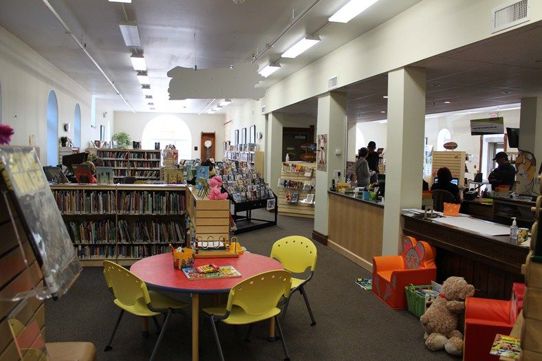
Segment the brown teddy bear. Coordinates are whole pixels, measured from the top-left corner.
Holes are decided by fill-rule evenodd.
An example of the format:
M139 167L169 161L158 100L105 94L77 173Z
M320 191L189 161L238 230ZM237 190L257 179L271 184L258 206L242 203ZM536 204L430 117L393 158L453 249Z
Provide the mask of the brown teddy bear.
M449 277L442 285L440 296L436 298L420 319L425 331L425 345L429 350L434 351L444 349L450 354L458 356L462 355L463 349L463 336L462 332L458 330L459 316L464 313L465 305L464 301L466 297L474 295L475 290L473 285L469 284L461 277Z

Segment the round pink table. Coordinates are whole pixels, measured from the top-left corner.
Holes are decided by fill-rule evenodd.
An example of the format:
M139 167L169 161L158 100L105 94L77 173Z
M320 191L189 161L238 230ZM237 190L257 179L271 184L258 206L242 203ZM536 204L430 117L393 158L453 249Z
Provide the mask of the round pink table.
M190 293L192 300L192 361L199 361L199 294L228 293L232 287L243 280L260 273L275 270L282 270L283 266L277 261L269 257L246 252L236 258L204 258L195 260L195 266L206 264L231 265L241 273L241 277L216 279L188 280L183 272L173 267L173 258L171 253L160 254L142 259L136 262L131 266L130 271L147 283L150 289L161 291L184 293Z

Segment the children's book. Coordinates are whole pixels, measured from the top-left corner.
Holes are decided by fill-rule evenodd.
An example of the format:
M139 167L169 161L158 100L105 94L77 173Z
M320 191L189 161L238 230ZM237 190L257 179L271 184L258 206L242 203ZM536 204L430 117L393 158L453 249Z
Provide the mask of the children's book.
M97 183L104 184L113 184L114 177L113 168L111 167L96 167L96 175Z
M497 334L494 341L489 354L499 356L506 357L512 360L518 360L521 352L520 341L518 338L512 336Z
M209 265L205 265L203 266L199 266L195 268L192 267L188 268L183 268L182 270L186 277L190 280L213 279L228 278L241 277L241 273L234 268L234 267L230 265L218 266L218 270L214 272L211 271Z
M368 291L372 290L372 279L368 278L357 278L355 281L355 283L363 289Z
M200 180L205 182L206 183L209 177L209 167L207 166L197 166L196 169L196 189L201 189L203 184Z

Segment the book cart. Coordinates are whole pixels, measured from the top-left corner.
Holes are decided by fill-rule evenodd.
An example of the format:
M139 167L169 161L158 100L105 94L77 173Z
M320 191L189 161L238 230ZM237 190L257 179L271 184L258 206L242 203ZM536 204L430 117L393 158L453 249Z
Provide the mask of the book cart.
M234 233L237 234L248 231L276 225L278 217L277 197L267 184L257 173L255 169L250 163L241 161L226 161L221 170L224 189L228 192L232 205L232 216L236 226ZM265 209L272 212L272 219L266 219L253 217L252 211L256 209Z
M180 245L185 243L186 233L184 224L185 206L185 185L138 184L126 185L91 184L63 184L50 186L80 260L84 266L101 266L104 259L113 260L123 265L129 265L141 258L169 251L169 244Z

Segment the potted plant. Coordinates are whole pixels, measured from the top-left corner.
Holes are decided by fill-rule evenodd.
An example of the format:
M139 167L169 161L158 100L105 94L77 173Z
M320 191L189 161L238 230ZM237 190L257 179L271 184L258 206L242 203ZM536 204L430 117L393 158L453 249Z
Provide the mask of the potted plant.
M131 144L131 140L129 135L125 132L116 132L112 137L112 141L116 142L118 148L126 148Z

